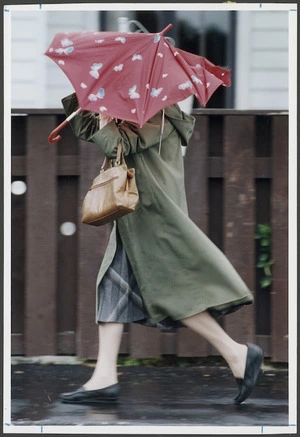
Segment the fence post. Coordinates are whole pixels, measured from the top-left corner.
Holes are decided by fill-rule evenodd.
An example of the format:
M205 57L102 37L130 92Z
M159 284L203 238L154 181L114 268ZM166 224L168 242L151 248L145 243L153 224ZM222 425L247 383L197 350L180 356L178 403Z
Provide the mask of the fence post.
M272 145L273 150L272 169L272 193L271 200L272 234L272 257L274 261L272 268L273 279L271 295L271 351L272 361L288 362L288 286L287 282L288 274L288 116L273 116Z
M255 252L254 234L255 230L255 177L254 173L255 117L248 115L225 116L224 159L224 252L249 288L253 291L255 284L255 272L254 268ZM243 342L254 340L255 330L254 305L245 307L226 317L225 322L226 331L233 336L236 341Z
M56 274L57 264L56 260L57 252L56 248L57 234L56 212L57 207L56 196L56 147L47 143L48 135L54 127L55 117L30 115L27 121L27 155L26 162L27 166L26 243L26 262L25 311L25 352L26 356L45 355L56 355Z

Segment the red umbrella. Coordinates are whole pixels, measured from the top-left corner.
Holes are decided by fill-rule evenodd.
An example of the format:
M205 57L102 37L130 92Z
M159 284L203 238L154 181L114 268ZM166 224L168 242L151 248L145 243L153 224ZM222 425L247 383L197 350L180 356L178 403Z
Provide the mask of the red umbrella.
M203 57L186 52L172 46L163 35L172 27L171 23L161 33L93 32L57 33L45 54L53 60L63 71L69 79L75 89L81 110L86 110L137 123L142 127L151 117L165 107L180 101L194 94L204 107L213 93L221 85L230 86L230 72L215 65ZM73 113L49 135L49 142L57 142L60 138L55 135L76 113Z

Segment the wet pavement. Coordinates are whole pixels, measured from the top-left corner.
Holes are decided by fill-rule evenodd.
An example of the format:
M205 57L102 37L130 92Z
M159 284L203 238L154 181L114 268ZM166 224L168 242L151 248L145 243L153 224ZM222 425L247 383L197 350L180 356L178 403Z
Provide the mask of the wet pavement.
M286 370L265 370L260 374L257 386L251 397L238 407L232 402L237 392L237 385L229 370L222 366L190 366L182 368L174 367L119 367L119 381L121 385L121 395L119 404L111 406L96 406L65 404L61 403L58 398L60 393L74 390L87 381L93 370L90 364L54 364L23 363L12 365L11 418L11 425L46 425L66 426L81 425L142 426L146 425L209 426L288 426L288 375Z

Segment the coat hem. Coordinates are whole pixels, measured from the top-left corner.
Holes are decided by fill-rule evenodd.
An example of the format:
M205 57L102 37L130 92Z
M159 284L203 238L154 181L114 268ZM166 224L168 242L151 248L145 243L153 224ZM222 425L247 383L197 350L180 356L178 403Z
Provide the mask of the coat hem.
M159 323L167 317L171 317L175 322L179 322L184 319L194 316L197 314L207 311L213 313L213 317L218 317L216 313L220 313L219 317L220 316L229 314L241 308L242 306L252 304L254 300L249 293L242 297L233 301L226 301L217 305L213 306L204 306L190 312L186 315L182 316L181 315L173 316L169 314L166 316L160 316L158 320L157 317L154 318L153 319L149 313L149 316L154 323Z

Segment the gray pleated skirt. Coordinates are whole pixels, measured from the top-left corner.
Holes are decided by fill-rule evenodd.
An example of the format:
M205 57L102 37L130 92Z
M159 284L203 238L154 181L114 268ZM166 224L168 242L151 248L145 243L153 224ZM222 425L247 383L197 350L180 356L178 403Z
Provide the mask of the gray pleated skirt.
M97 312L97 323L106 322L131 323L134 322L153 327L166 328L171 328L181 326L180 322L167 318L158 323L151 322L136 280L120 237L117 230L117 246L114 258L111 264L102 279L99 285L99 302Z
M168 317L158 323L153 323L150 318L146 308L131 266L118 231L117 232L117 246L114 258L108 269L104 275L99 285L99 298L97 312L97 323L106 322L129 323L137 323L148 326L166 329L175 328L183 325L179 322ZM215 319L236 311L244 305L233 305L221 311L209 307L207 310Z

